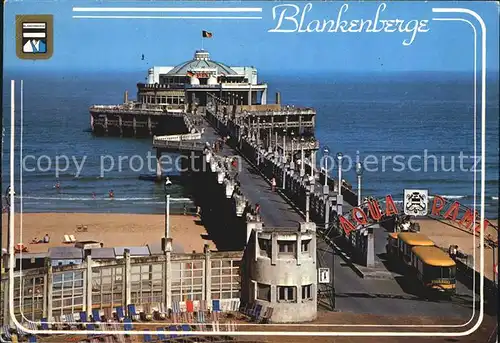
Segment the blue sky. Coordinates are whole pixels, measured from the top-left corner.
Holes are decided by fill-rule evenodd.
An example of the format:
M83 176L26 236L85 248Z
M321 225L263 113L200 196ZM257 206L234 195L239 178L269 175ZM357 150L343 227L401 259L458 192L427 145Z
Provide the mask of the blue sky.
M277 19L273 20L272 7L288 2L136 2L126 1L119 2L73 1L41 2L29 1L7 2L5 6L5 68L47 70L101 71L110 70L143 70L154 65L175 65L191 58L195 50L201 48L201 30L207 30L213 33L213 38L204 40L204 48L210 52L212 59L234 66L252 65L261 70L324 72L353 71L470 71L473 67L473 31L466 22L432 21L436 17L453 17L470 18L466 15L440 14L431 12L433 7L464 7L476 11L487 23L488 70L498 70L499 6L493 1L481 3L465 2L387 2L387 8L380 14L380 19L429 20L427 32L419 32L410 46L404 46L401 42L411 37L411 33L348 33L275 33L267 31L277 26ZM54 14L54 55L49 61L34 61L18 60L15 51L15 28L14 23L16 14ZM263 7L262 13L205 14L181 13L72 13L72 7L98 7ZM73 19L72 15L227 15L262 16L261 20L153 19ZM305 15L305 24L314 19L336 19L343 2L312 2L312 10ZM373 19L380 3L372 2L366 3L350 2L348 10L341 15L343 20L364 19ZM289 2L303 8L308 2ZM283 23L282 28L289 28L293 24L289 21ZM141 61L141 54L145 54L145 60Z

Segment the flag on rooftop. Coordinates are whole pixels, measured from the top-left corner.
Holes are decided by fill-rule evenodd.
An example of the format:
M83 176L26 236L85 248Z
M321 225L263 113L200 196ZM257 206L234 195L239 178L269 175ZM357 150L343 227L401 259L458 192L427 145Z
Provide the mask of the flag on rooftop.
M203 30L202 33L202 37L205 38L212 38L213 35L212 32L210 32Z

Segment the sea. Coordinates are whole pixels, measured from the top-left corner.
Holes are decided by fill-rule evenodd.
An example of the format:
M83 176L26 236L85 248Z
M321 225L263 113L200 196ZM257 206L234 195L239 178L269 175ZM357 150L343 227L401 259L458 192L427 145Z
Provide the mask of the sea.
M316 135L321 144L320 157L327 146L330 156L343 153L343 177L356 186L355 161L363 162L362 195L378 198L391 194L396 201L403 201L404 189L427 189L430 195L440 195L468 207L480 206L481 172L481 89L479 73L475 97L473 73L446 72L302 73L298 71L293 73L260 72L259 79L269 85L268 102L273 102L275 92L281 92L282 103L294 106L312 107L316 109ZM138 179L140 175L153 173L155 165L151 139L96 137L90 132L89 106L96 104L122 104L125 89L134 98L136 83L144 81L146 71L124 72L101 72L53 71L33 72L6 70L4 74L3 111L2 190L4 196L9 183L10 129L10 79L16 80L16 109L15 172L16 212L65 212L164 213L164 191L162 185ZM485 138L485 210L487 219L498 218L499 160L499 86L497 73L487 79ZM170 191L173 206L178 208L190 203L192 191L186 183L175 177L180 174L174 170L170 173L174 182ZM24 99L21 125L19 81L23 80ZM111 189L114 194L113 200L107 195ZM337 174L337 165L331 172Z

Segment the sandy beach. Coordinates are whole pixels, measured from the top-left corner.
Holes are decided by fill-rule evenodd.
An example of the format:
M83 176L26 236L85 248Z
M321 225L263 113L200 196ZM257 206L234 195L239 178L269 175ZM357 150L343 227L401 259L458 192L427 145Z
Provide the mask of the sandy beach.
M20 228L20 217L18 213L15 218L15 243L22 242L28 247L29 252L46 252L50 247L63 246L63 238L65 234L75 236L76 240L82 241L87 240L94 240L103 243L105 247L142 246L148 244L161 242L161 238L164 236L165 224L163 215L121 214L51 213L25 213L22 217L22 238ZM204 240L202 236L207 235L204 227L195 222L200 218L187 215L170 216L171 233L173 244L177 251L181 249L185 252L202 252L204 244L208 244L212 250L217 250L212 241ZM2 247L7 247L7 214L2 216L3 224ZM46 233L50 236L50 244L29 244L35 238L42 239ZM88 232L77 232L77 226L84 225L88 227Z
M446 221L440 222L440 221L428 219L429 220L419 220L421 231L424 234L434 241L437 246L448 249L450 245L458 245L459 250L469 255L472 255L475 249L476 255L476 270L480 270L480 257L479 238L477 234L475 240L475 246L473 239L474 236L470 233L460 229L457 224ZM493 280L493 250L487 245L485 245L484 252L484 264L485 276L491 280ZM497 235L497 231L489 225L484 236L489 234L496 239ZM498 226L498 220L492 220L490 221L493 225ZM498 249L495 249L495 261L497 261Z
M63 236L73 234L77 240L94 240L103 243L105 247L142 246L153 243L158 244L164 235L164 216L155 214L100 214L78 213L25 213L22 218L22 238L20 228L20 217L18 213L15 218L15 243L22 242L28 247L29 252L46 252L50 247L63 246ZM471 256L476 247L476 270L479 270L480 264L478 242L478 236L474 247L473 242L473 235L445 222L441 222L434 220L419 220L421 232L427 235L440 247L447 248L452 244L459 245L459 250ZM171 219L171 233L176 251L193 252L191 251L202 252L204 244L208 244L213 251L217 249L211 240L205 240L207 232L203 226L197 223L198 218L193 216L173 215ZM493 250L485 245L485 274L487 278L493 279ZM3 214L3 223L2 247L6 247L7 241L7 215ZM29 244L35 238L41 239L45 234L49 234L52 241L48 244ZM487 233L496 238L497 232L492 227L488 227ZM86 225L88 232L77 232L77 226ZM492 220L493 225L498 225L497 220ZM498 254L497 248L494 255Z

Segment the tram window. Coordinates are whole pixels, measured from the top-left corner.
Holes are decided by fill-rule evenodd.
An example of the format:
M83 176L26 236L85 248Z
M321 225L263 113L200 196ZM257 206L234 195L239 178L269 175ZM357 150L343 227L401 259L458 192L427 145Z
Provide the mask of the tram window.
M424 270L425 279L430 280L438 279L441 278L441 269L443 268L432 266L426 266L425 265Z
M455 278L456 276L456 267L454 266L455 267L450 267L450 278Z
M442 268L442 278L449 278L450 276L450 268Z

